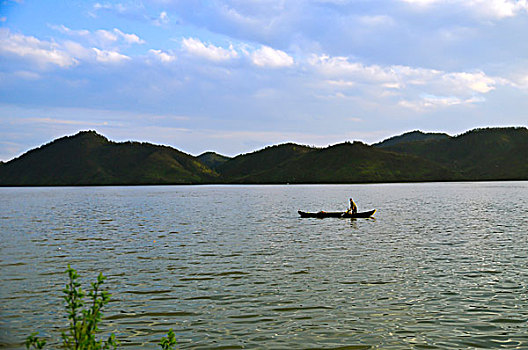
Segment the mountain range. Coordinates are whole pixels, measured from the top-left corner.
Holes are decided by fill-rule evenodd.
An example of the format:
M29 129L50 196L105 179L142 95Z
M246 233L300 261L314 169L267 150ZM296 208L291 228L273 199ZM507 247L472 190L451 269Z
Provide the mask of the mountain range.
M322 148L287 143L268 147L251 153L228 157L210 151L195 157L171 147L137 142L113 142L94 131L82 131L75 135L63 137L30 151L6 163L0 162L0 186L117 185L230 183L234 184L295 183L362 183L385 182L452 181L509 180L528 180L528 129L524 127L474 129L457 136L451 136L444 133L428 133L414 131L390 138L372 145L356 142L346 142Z

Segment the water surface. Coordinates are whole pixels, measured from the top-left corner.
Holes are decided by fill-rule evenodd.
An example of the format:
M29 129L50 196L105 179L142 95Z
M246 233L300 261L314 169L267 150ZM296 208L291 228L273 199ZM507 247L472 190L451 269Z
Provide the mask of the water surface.
M68 263L78 270L86 287L102 271L108 278L105 285L113 294L111 303L106 308L102 333L115 332L123 348L157 348L157 342L171 327L176 334L179 348L326 348L330 349L489 348L528 348L528 182L500 183L453 183L309 186L180 186L142 187L0 188L0 348L21 348L24 338L33 331L57 339L66 322L62 308L61 290L66 282L65 270ZM343 210L352 196L361 210L378 209L374 219L300 219L296 211Z

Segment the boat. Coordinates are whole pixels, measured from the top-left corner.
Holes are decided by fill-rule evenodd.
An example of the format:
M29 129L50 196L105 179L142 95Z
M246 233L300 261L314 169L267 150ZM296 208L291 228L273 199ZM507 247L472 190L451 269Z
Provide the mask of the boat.
M303 218L325 218L329 217L344 218L370 218L376 211L376 209L364 212L351 213L347 212L331 212L321 211L313 213L309 212L298 211L299 215Z
M363 212L358 212L354 214L345 212L342 217L345 218L369 218L373 216L376 211L376 209L374 209L369 211Z

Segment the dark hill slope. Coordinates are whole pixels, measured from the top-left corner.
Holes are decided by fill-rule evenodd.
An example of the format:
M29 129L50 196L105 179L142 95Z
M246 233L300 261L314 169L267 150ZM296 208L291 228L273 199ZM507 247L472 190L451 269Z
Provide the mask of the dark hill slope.
M262 166L256 171L247 171L241 176L235 173L228 179L233 182L248 183L341 183L359 182L426 181L452 180L457 178L456 173L444 167L429 161L413 156L384 151L361 143L344 143L321 149L311 149L281 162L269 162L266 167ZM257 161L254 154L242 156L247 163ZM264 156L259 153L260 159Z
M222 175L225 180L238 182L238 179L242 179L250 175L262 173L274 168L283 163L290 162L307 153L315 151L316 149L291 143L267 147L261 150L247 154L236 156L218 167L217 171Z
M206 152L196 157L198 158L197 159L207 166L212 169L215 169L226 162L232 158L218 154L214 152Z
M523 128L498 128L476 129L450 139L427 142L422 141L402 143L384 149L400 153L418 156L451 168L460 173L463 179L468 180L528 180L528 129Z
M359 142L339 144L325 148L312 148L291 143L268 147L262 150L232 158L228 158L209 152L197 158L168 147L136 142L115 143L92 131L58 139L6 163L0 163L0 185L96 185L143 184L231 183L346 183L465 180L528 180L528 128L511 128L476 129L456 137L424 137L420 133L400 138L390 146L368 146Z
M29 152L7 163L0 168L0 185L82 185L143 184L196 183L208 181L217 177L216 173L191 156L169 147L135 142L115 143L92 131L78 133L73 136L64 137Z
M397 136L391 137L379 143L373 144L373 146L382 148L394 146L403 143L413 142L420 141L433 141L446 140L452 137L444 133L426 133L416 130L417 131L408 132Z

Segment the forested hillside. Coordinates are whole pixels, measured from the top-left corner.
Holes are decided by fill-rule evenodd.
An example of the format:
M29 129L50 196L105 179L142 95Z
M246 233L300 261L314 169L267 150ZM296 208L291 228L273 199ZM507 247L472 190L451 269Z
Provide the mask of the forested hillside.
M358 183L383 182L485 180L528 180L528 128L498 128L476 129L454 137L440 133L424 133L416 131L393 137L371 146L358 142L346 142L323 148L316 148L290 143L267 147L263 149L231 158L210 151L195 158L171 147L135 142L113 142L93 131L84 131L72 136L63 137L26 153L6 163L0 163L0 186L70 185L116 185L169 184L246 183Z

